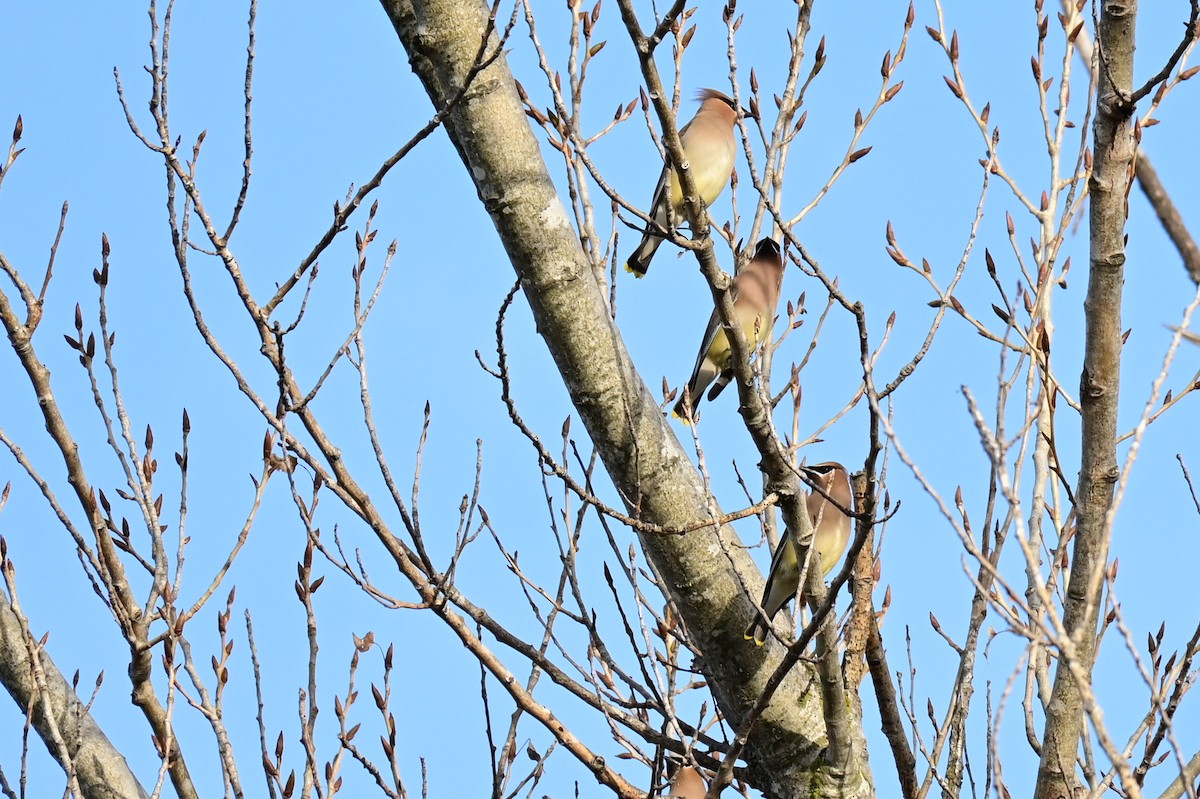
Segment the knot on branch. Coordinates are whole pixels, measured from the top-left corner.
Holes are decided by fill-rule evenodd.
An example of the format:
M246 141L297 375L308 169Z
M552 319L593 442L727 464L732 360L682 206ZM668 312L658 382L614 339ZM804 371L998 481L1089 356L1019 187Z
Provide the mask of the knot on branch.
M1085 365L1081 376L1080 387L1080 395L1082 400L1096 400L1105 395L1107 391L1106 387L1097 381L1093 379L1090 369Z
M764 464L761 460L758 465L761 471L769 476L764 488L764 493L768 495L774 492L778 497L778 504L782 507L794 502L797 498L798 488L796 481L785 477L772 477L766 469Z
M1111 92L1102 94L1098 99L1098 104L1105 115L1117 120L1126 125L1137 108L1132 96L1114 88Z

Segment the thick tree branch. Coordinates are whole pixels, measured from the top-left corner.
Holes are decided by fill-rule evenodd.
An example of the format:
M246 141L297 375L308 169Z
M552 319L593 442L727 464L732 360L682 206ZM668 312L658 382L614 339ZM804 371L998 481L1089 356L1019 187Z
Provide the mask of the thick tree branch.
M1148 154L1140 146L1135 163L1138 183L1155 212L1172 242L1181 255L1186 269L1193 282L1200 284L1200 248L1189 231L1177 207L1159 177ZM1087 30L1081 30L1075 41L1076 51L1091 71L1093 62L1093 44ZM1063 0L1064 11L1069 15L1076 13L1073 0Z
M869 621L866 656L881 717L881 728L892 752L902 796L906 799L915 799L919 794L919 787L916 777L916 761L905 733L892 676L886 658L886 654L876 619L872 617Z
M1064 629L1074 642L1075 671L1064 662L1068 652L1061 647L1051 700L1046 708L1046 720L1035 798L1073 797L1080 783L1074 766L1084 730L1083 702L1076 674L1090 675L1093 664L1103 576L1107 559L1114 489L1118 474L1115 445L1122 341L1121 308L1125 258L1124 231L1128 213L1127 197L1133 179L1136 144L1132 122L1133 107L1129 100L1132 88L1136 0L1114 0L1101 5L1098 41L1101 52L1098 71L1090 216L1091 253L1088 291L1085 299L1086 329L1085 353L1079 400L1082 408L1082 459L1076 498L1077 524L1063 619Z
M677 171L702 273L708 281L714 302L730 343L739 396L739 411L762 458L759 465L766 476L768 490L780 496L780 507L786 524L801 544L807 544L811 533L800 474L791 461L786 448L773 429L769 399L760 393L750 361L751 351L735 312L728 278L719 267L708 233L707 212L701 202L690 170L679 167ZM837 628L835 619L831 613L825 618L818 642L817 664L823 701L827 741L825 758L838 778L854 782L863 776L865 746L854 744L862 738L851 735L843 678L836 652ZM663 128L663 141L670 162L682 166L687 160L654 58L653 43L644 37L630 0L618 0L618 5L637 52L649 94ZM814 571L811 579L820 584L823 578Z
M146 799L148 795L131 771L125 759L103 732L45 651L41 651L40 664L47 690L41 693L35 681L22 624L4 594L0 590L0 681L20 708L34 707L33 726L45 742L51 755L58 759L55 747L49 745L49 721L51 716L70 755L81 791L87 799Z
M465 101L446 119L446 128L513 263L538 325L581 417L631 515L659 525L684 526L710 515L704 486L628 356L605 301L544 164L505 61L499 60L475 82ZM641 543L677 603L700 652L711 653L701 664L722 709L734 725L753 705L772 669L770 658L741 639L753 603L730 573L731 564L751 592L761 588L761 576L729 528L710 528L679 536L645 536ZM795 669L753 731L749 758L751 779L774 796L811 793L826 731L819 705L807 692L812 682L810 669ZM384 0L383 4L436 108L455 93L471 63L488 11L476 0L437 0L418 4L407 0ZM862 780L860 794L869 793L869 781Z
M95 492L86 475L79 448L64 419L50 384L50 372L34 350L31 330L20 323L6 294L0 290L0 322L4 327L13 350L18 356L36 395L46 428L63 459L69 482L88 519L101 561L101 576L109 593L108 600L130 648L129 674L132 685L132 701L143 713L159 741L169 742L170 750L167 755L172 783L179 795L190 798L196 796L196 790L178 742L171 731L167 710L158 699L151 682L152 652L144 643L149 622L139 606L129 585L121 559L96 500Z

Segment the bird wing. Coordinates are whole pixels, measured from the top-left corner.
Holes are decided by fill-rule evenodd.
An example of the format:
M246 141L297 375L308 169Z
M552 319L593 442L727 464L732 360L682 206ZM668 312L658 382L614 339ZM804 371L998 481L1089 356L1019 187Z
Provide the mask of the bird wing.
M693 382L698 374L706 358L720 327L720 318L715 306L703 337L691 378L688 383ZM731 300L736 303L738 293L738 287L736 281L731 287Z
M664 154L664 165L654 192L649 215L665 228L670 229L675 226L675 210L669 198L671 170L669 158ZM678 130L681 143L692 125L693 119Z
M648 215L663 227L669 230L673 227L674 219L674 214L668 198L669 186L669 169L665 164L655 189ZM649 233L656 233L652 225L648 225L646 229Z

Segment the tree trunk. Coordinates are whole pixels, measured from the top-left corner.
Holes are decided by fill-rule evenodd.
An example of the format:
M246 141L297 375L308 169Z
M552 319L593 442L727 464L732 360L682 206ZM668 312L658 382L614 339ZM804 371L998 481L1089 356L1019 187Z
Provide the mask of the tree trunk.
M445 127L491 217L518 276L538 327L557 365L572 400L630 514L656 525L682 527L710 517L703 483L632 363L542 158L539 146L528 124L505 59L501 56L476 78L465 99L449 115ZM700 663L723 713L734 728L751 708L784 651L777 643L757 648L742 639L754 605L746 592L761 591L762 577L730 528L697 530L685 535L641 535L641 543L677 603L690 635L704 655ZM844 775L822 759L825 733L814 670L800 663L773 697L771 706L751 731L747 755L752 783L774 797L828 796L863 797L874 795L859 717L849 708L854 754ZM479 0L381 0L435 108L442 108L458 91L476 59L488 14Z
M1122 342L1121 307L1125 257L1124 233L1136 145L1131 120L1134 108L1131 101L1136 0L1101 3L1098 43L1101 53L1097 75L1097 104L1093 135L1094 161L1091 183L1090 231L1091 243L1089 284L1085 303L1086 327L1085 358L1080 387L1082 414L1082 462L1076 497L1077 520L1063 623L1073 642L1073 657L1081 673L1090 675L1094 662L1096 634L1111 525L1110 514L1118 472L1115 444ZM1072 798L1080 786L1075 766L1085 719L1079 683L1065 663L1061 647L1051 700L1048 706L1035 797L1042 799Z
M87 799L146 799L148 795L131 772L125 759L115 748L80 701L74 690L43 650L39 658L47 690L41 698L31 669L32 661L20 621L4 594L0 591L0 681L19 707L28 708L37 703L33 713L33 726L52 756L61 763L50 725L51 718L73 764L80 788Z

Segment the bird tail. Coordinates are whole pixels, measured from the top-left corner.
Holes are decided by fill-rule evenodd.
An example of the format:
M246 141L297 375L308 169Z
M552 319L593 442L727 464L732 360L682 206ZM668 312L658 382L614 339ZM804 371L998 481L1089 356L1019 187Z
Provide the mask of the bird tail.
M702 395L702 388L689 384L683 392L673 409L672 416L680 420L686 425L690 425L693 420L698 420L699 416L697 408Z
M711 403L725 388L731 382L734 373L732 369L727 369L721 373L716 381L708 391L707 398Z
M752 640L756 646L761 646L764 644L769 632L766 622L760 617L756 617L747 628L744 633L745 640Z
M663 239L646 233L639 245L626 261L625 267L626 271L632 273L639 279L645 276L651 261Z

